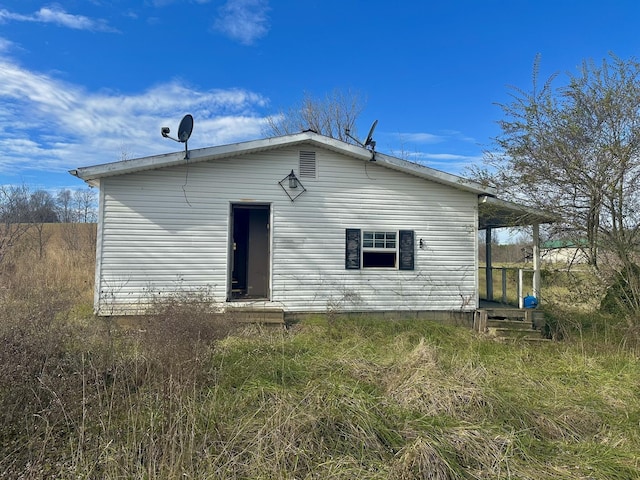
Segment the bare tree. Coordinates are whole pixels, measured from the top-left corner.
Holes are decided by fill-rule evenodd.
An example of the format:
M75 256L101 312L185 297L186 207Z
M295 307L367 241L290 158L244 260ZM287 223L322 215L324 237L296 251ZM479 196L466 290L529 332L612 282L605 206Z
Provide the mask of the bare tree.
M348 128L355 137L355 122L364 109L364 103L359 95L349 90L345 92L337 89L321 99L315 98L306 92L301 103L278 115L269 117L263 133L268 136L277 136L297 133L307 130L311 130L323 135L349 142L352 142L344 133Z
M58 191L56 197L56 201L58 216L60 222L65 223L69 223L73 221L73 217L72 200L73 199L71 190L67 189L62 189Z
M35 243L30 247L37 252L39 258L43 258L46 245L51 237L51 230L46 228L46 224L59 222L56 210L55 200L49 192L43 190L39 190L32 193L29 198L29 206L28 219L32 226L29 235Z
M603 60L601 66L586 60L577 75L569 75L566 85L554 88L555 74L542 85L538 82L539 57L534 63L533 88L529 93L515 88L510 103L501 105L505 118L500 123L502 134L496 138L497 151L487 156L487 168L475 174L497 184L504 195L556 214L564 220L557 225L556 236L573 239L577 245L586 244L585 252L592 266L599 270L601 258L607 258L606 265L613 265L632 287L634 292L629 302L640 314L640 285L637 278L640 244L640 73L640 63L634 60L622 60L612 55L610 60Z
M592 62L584 62L579 76L570 76L566 86L553 90L554 75L541 88L538 83L538 58L534 66L534 83L532 93L516 90L513 102L502 106L507 119L501 120L502 135L497 138L498 151L487 158L493 168L493 179L505 193L515 198L556 213L565 220L559 226L565 236L587 239L589 259L596 266L603 243L614 244L620 256L626 256L629 246L637 242L640 225L640 218L635 209L640 199L635 189L640 171L640 63L613 58L611 63L606 61L599 67Z
M54 223L58 222L58 216L56 210L57 210L54 198L50 193L44 190L38 190L30 194L29 203L28 215L33 223Z
M73 195L73 201L76 213L75 217L75 221L82 223L90 223L95 222L97 218L96 211L96 195L95 191L89 188L76 190Z
M0 186L0 263L4 260L9 252L20 238L28 232L32 225L29 221L26 221L28 217L29 199L29 189L25 186L6 186Z

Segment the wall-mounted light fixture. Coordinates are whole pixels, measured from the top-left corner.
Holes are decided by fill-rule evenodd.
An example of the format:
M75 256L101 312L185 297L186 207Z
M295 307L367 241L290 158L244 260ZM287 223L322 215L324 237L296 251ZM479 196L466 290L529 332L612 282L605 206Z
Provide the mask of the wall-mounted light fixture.
M298 180L293 170L291 170L291 172L288 176L289 188L294 189L296 189L298 186Z
M292 169L291 172L280 181L278 183L290 199L292 202L307 190L296 176Z

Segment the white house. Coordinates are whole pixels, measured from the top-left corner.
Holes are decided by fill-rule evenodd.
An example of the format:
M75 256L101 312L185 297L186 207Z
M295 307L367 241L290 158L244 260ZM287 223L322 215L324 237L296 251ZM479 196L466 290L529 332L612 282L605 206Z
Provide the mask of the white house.
M182 152L80 168L69 172L100 189L95 286L95 311L101 315L144 313L151 301L178 292L201 292L226 308L249 305L291 313L341 311L473 312L478 306L478 247L479 203L495 195L494 189L436 170L313 133L304 133L194 150L187 156Z
M588 256L586 252L588 246L586 241L582 239L577 241L569 240L550 240L541 244L541 257L544 262L559 265L569 266L577 264L583 264L588 263Z

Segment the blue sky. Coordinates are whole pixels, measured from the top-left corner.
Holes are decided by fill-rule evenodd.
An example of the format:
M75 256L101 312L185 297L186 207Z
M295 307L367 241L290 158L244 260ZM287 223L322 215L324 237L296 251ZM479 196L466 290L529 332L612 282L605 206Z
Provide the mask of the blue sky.
M170 126L174 134L183 115L190 112L196 121L189 145L190 149L261 138L265 118L296 105L305 93L319 98L336 89L353 90L366 101L357 127L363 137L374 120L379 120L375 136L377 150L408 158L456 174L467 164L481 162L482 152L491 148L502 114L496 103L508 101L510 85L529 90L535 54L541 54L541 73L544 78L555 72L575 72L585 58L600 61L612 52L622 58L640 57L640 2L577 0L390 1L366 0L145 0L137 2L114 0L71 0L52 3L28 0L0 1L0 184L26 184L35 189L83 188L84 184L66 172L77 167L180 150L182 146L161 137L160 126Z

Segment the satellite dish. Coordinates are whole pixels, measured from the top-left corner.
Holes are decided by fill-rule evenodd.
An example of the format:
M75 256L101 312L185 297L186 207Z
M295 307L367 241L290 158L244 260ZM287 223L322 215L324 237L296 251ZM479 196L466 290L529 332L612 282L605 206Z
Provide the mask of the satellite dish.
M350 129L348 128L345 129L345 135L349 138L353 140L359 145L364 148L371 147L371 149L375 154L375 147L376 143L373 139L373 134L379 120L375 120L372 125L366 138L364 142L365 143L361 142L350 134Z
M372 145L372 148L375 148L375 143L373 140L373 134L377 125L378 121L377 118L373 123L371 127L364 143L364 146L367 146Z
M168 138L180 143L185 143L185 159L188 159L189 157L187 142L191 135L193 128L194 123L193 116L189 114L186 114L181 121L179 125L178 132L178 138L174 138L169 135L170 131L170 127L161 127L161 134L164 138Z
M178 138L181 143L186 143L190 137L192 132L194 123L192 115L188 114L183 117L180 123L178 131Z

